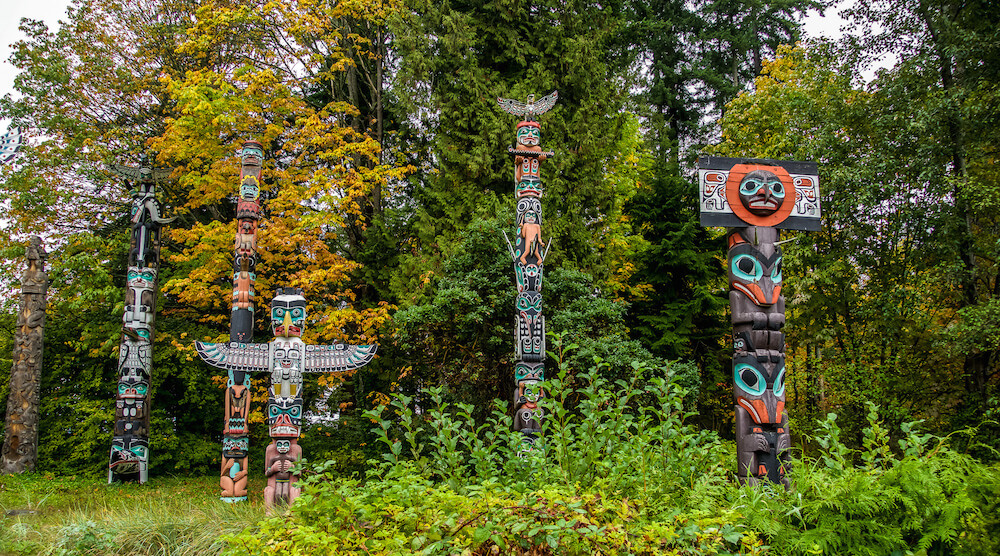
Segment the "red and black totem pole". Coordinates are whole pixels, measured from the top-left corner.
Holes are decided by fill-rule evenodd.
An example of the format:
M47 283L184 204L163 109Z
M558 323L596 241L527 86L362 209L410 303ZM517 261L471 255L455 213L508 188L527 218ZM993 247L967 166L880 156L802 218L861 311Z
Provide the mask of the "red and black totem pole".
M785 402L785 343L784 339L785 303L781 290L783 279L779 229L816 231L820 229L820 205L817 164L810 162L701 157L699 161L700 213L702 226L724 226L728 228L728 270L733 338L733 379L739 480L746 485L765 479L788 486L787 466L790 437Z
M129 180L132 197L130 212L131 238L123 319L123 332L120 345L118 370L119 374L114 432L108 466L108 482L147 482L149 462L149 430L151 405L150 384L157 290L157 277L160 266L160 237L162 225L175 220L162 217L162 210L156 198L155 185L169 176L171 169L152 169L144 156L139 168L112 164L111 170Z
M544 318L542 311L543 262L551 244L542 240L542 201L543 189L540 176L540 163L554 156L553 152L544 152L540 146L540 124L535 118L553 107L558 97L556 91L536 101L531 94L525 103L508 99L497 99L502 110L524 119L517 125L516 146L507 149L514 159L514 178L516 201L516 236L513 245L504 233L513 262L517 290L514 331L515 349L515 379L513 429L523 434L526 449L531 449L541 431L542 412L537 403L544 394L539 384L544 380L545 338Z
M258 141L245 141L241 153L241 172L236 214L237 224L234 241L232 306L230 332L230 342L240 344L252 343L253 339L258 223L261 217L260 192L260 182L263 158L263 147ZM220 477L221 499L226 502L238 502L247 500L247 485L249 442L248 418L250 409L251 385L248 372L242 365L227 365L227 385L224 397L224 418L223 441Z

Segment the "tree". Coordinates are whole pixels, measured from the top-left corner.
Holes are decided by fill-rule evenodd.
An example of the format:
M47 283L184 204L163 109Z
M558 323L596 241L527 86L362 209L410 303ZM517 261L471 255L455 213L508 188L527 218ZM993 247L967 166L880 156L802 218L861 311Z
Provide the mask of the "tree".
M69 20L56 34L31 21L23 26L29 37L17 45L15 61L23 71L17 82L24 99L3 99L2 110L42 140L31 146L3 189L18 230L46 230L63 241L52 260L54 281L53 321L67 336L46 387L50 464L68 470L95 469L92 454L106 454L112 411L115 347L120 334L121 296L127 240L123 232L125 196L103 168L127 151L136 153L148 146L156 151L159 165L174 167L173 181L162 187L162 200L181 217L168 228L160 277L162 291L153 376L153 419L154 469L203 469L215 458L219 396L205 368L193 363L193 339L221 337L229 311L233 202L237 168L233 147L251 136L263 140L272 162L265 172L266 228L261 235L265 255L258 269L258 300L268 300L275 285L305 286L316 324L308 341L374 340L391 306L377 301L355 311L351 274L359 265L345 258L339 238L348 224L363 231L373 188L397 181L406 169L380 163L380 146L366 128L358 132L350 122L359 111L333 93L350 59L340 41L342 28L330 23L350 18L360 22L371 15L362 7L332 7L309 3L244 4L169 2L99 4L81 0L69 11ZM73 429L74 439L61 441L52 436Z
M928 85L909 59L862 91L857 81L859 57L821 42L810 47L784 50L755 83L755 90L732 101L722 122L724 141L715 152L777 158L810 159L820 162L825 226L821 232L798 235L785 249L786 297L789 301L788 339L792 380L791 389L798 404L826 396L825 403L839 406L859 436L867 400L882 404L891 418L900 421L920 415L942 429L967 394L963 358L943 347L958 323L964 303L960 224L946 141L939 139L949 128L924 101Z

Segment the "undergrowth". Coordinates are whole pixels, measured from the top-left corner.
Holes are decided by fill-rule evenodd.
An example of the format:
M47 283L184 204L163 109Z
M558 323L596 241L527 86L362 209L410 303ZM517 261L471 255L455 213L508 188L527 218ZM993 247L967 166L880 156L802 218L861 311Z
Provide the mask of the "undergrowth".
M340 462L328 461L305 468L302 494L292 508L266 519L260 505L260 484L250 486L252 504L227 505L217 500L217 477L160 479L149 485L105 485L99 481L34 474L0 477L0 554L99 555L110 554L441 555L741 554L756 555L990 555L1000 553L1000 470L952 448L949 440L920 432L919 422L905 424L891 435L871 404L861 450L846 447L834 413L819 422L810 444L820 448L813 454L793 456L790 491L767 484L743 488L735 481L733 444L685 422L685 390L673 381L669 368L636 368L634 380L610 382L601 377L600 368L577 374L561 363L554 377L545 384L543 442L526 451L519 435L509 431L509 408L498 402L486 422L476 423L471 405L452 403L445 389L427 389L419 400L402 395L366 413L384 450L381 461L369 461L366 476L344 479ZM964 430L962 446L972 446L975 435Z
M479 554L880 554L1000 554L997 502L1000 497L1000 472L950 448L947 440L918 433L918 423L904 424L900 443L893 447L873 405L862 451L854 452L842 443L834 414L821 421L814 443L822 448L815 456L794 458L791 491L770 486L740 487L733 478L734 450L711 432L685 424L684 390L670 380L670 369L637 369L632 382L603 380L598 369L575 375L564 364L546 384L544 442L526 452L518 434L509 431L509 408L499 402L485 423L476 424L469 405L450 403L445 390L433 387L418 401L403 394L367 413L385 450L382 461L370 461L366 478L345 480L334 473L336 461L313 466L304 480L303 494L290 511L228 538L227 554Z
M218 500L217 477L178 478L159 478L146 485L124 484L107 485L103 481L73 477L57 477L46 474L24 474L0 477L0 555L113 555L149 554L177 556L218 554L224 547L222 535L240 531L264 517L259 505L229 505Z

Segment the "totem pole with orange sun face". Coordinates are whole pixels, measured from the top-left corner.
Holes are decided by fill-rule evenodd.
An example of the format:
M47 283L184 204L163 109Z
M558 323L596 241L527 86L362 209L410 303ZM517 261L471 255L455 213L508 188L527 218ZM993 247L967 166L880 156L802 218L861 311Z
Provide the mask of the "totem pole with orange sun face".
M733 374L739 481L745 484L754 484L763 479L788 486L787 465L790 440L785 402L785 346L783 328L785 321L785 302L781 292L783 276L779 229L816 230L820 229L820 205L816 163L705 157L700 157L699 166L701 225L706 226L724 226L728 228L728 275L731 290L729 294L733 329Z

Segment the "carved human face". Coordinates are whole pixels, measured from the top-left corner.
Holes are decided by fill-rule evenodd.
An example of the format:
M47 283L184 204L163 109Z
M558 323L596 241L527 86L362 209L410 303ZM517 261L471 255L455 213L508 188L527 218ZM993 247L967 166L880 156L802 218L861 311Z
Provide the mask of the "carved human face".
M776 174L767 170L754 170L746 175L740 183L739 188L739 195L741 203L751 213L758 216L768 216L776 212L783 202L786 194L784 185Z
M301 337L304 329L306 314L306 301L302 295L294 294L290 295L279 295L274 298L271 305L271 315L272 327L275 337Z
M526 174L522 176L516 187L516 193L518 197L526 196L529 195L538 197L542 197L542 186L538 177Z
M276 448L279 453L284 454L289 453L291 446L291 440L276 440L275 443Z
M522 123L517 130L517 143L522 146L537 146L540 141L540 129L536 123L531 122L529 123Z
M246 457L249 449L249 438L245 436L239 437L233 437L225 436L223 439L223 455L228 458L241 458Z
M249 175L244 177L240 187L240 197L249 201L258 199L260 192L258 183L256 177L252 175Z
M246 141L241 152L243 164L249 166L260 166L263 159L263 150L261 144L255 141Z

